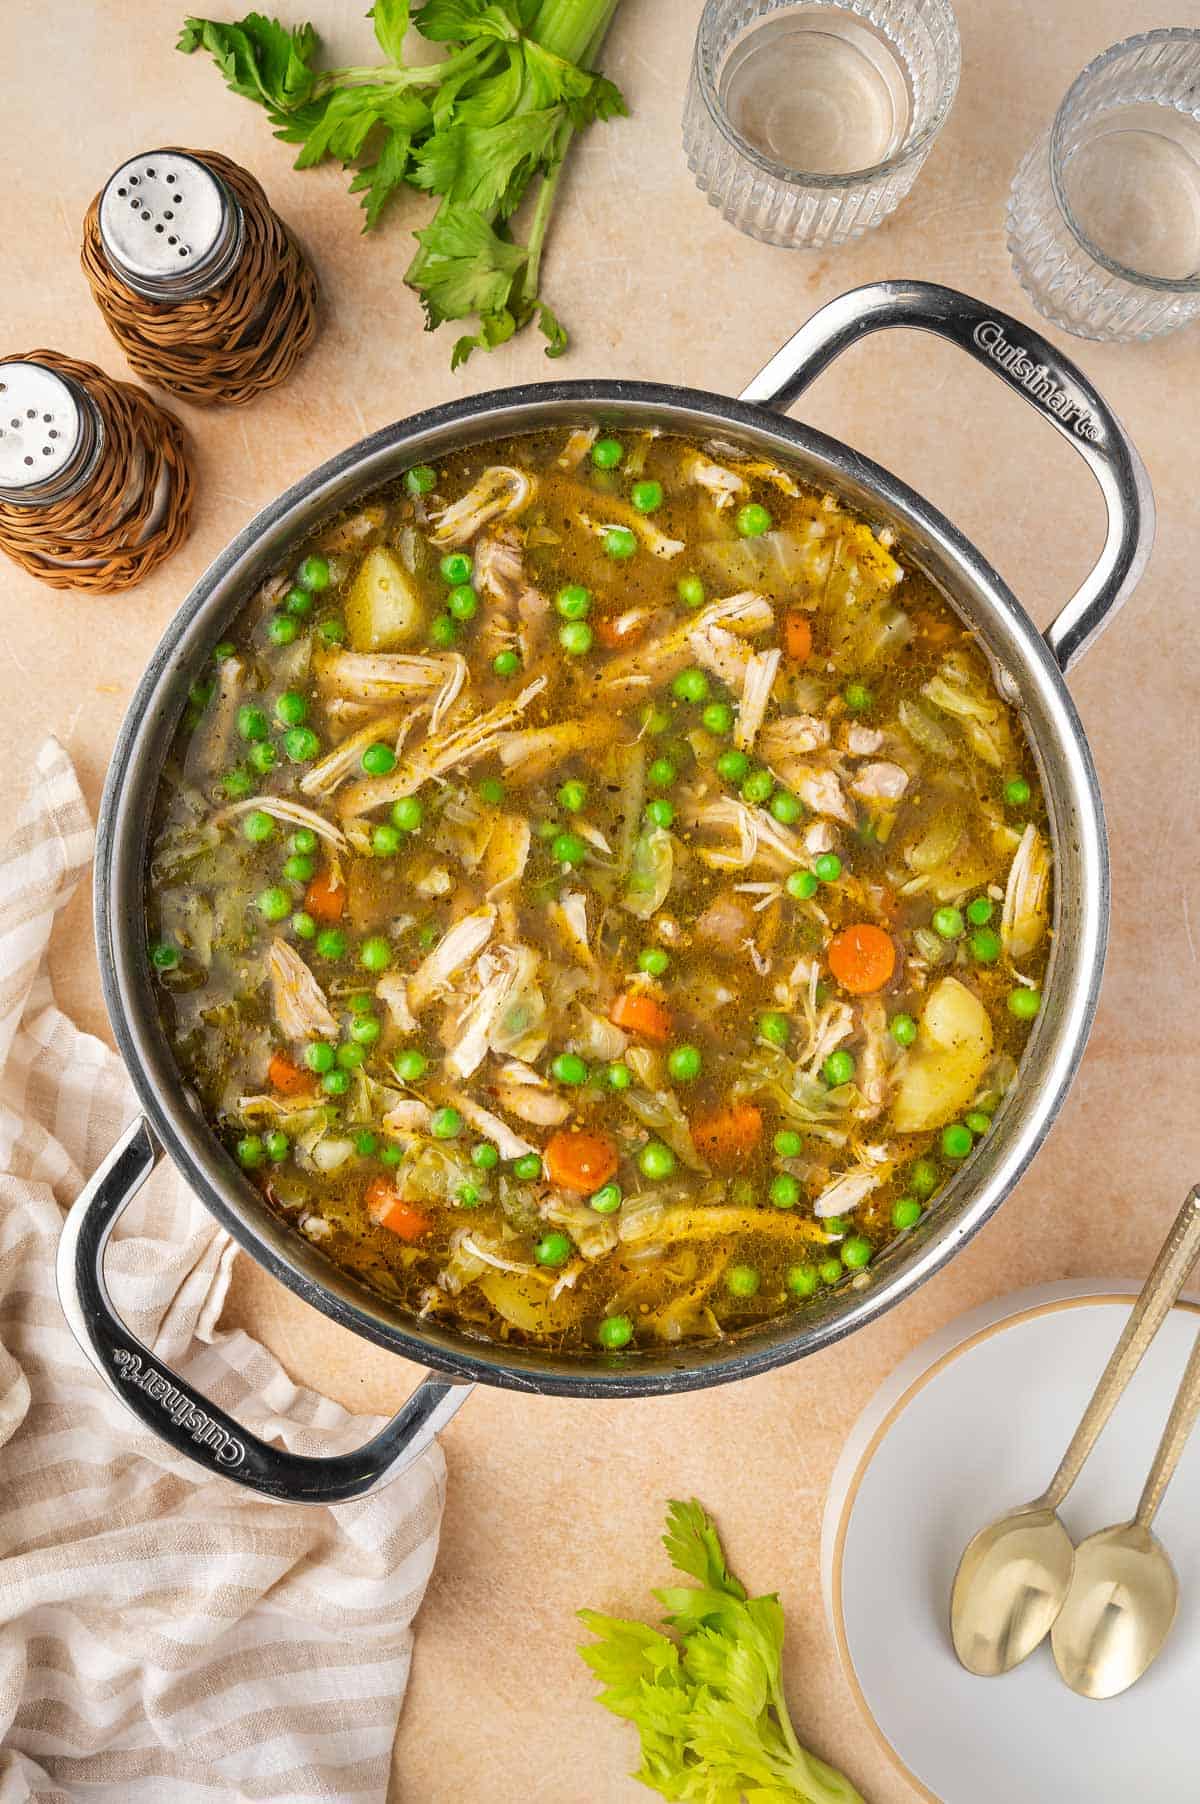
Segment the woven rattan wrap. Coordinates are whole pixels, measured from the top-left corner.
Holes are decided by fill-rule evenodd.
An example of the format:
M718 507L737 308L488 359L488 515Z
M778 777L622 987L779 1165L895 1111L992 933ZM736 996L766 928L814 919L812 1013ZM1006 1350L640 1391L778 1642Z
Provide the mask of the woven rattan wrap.
M84 222L81 262L97 303L133 369L144 379L196 405L219 403L239 405L286 379L316 332L317 286L314 273L289 230L271 208L260 185L246 170L216 152L179 151L206 165L232 191L243 211L245 239L241 256L227 280L208 294L169 305L147 299L130 288L113 272L104 255L99 228L99 196L92 202Z
M43 350L4 360L36 362L72 379L87 391L101 416L104 437L97 462L83 488L63 500L36 507L0 502L0 549L30 573L58 589L110 591L131 587L178 548L190 530L193 490L183 431L178 421L133 384L115 381L96 366ZM140 455L145 460L142 487L132 506L127 492L131 471ZM160 477L166 471L165 501L160 519L143 539L146 523L154 511ZM74 560L90 560L82 568Z

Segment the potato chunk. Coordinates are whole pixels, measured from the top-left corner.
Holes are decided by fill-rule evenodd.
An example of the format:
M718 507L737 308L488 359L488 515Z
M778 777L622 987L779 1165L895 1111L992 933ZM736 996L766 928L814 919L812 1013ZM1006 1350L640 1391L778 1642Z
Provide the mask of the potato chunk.
M345 605L345 615L351 646L357 652L374 652L392 649L409 643L419 636L425 624L423 607L410 577L394 553L380 545L369 551L351 585Z
M945 976L931 989L920 1021L917 1038L899 1082L892 1112L893 1125L900 1134L936 1128L949 1122L973 1099L992 1052L994 1033L982 1002L955 977Z

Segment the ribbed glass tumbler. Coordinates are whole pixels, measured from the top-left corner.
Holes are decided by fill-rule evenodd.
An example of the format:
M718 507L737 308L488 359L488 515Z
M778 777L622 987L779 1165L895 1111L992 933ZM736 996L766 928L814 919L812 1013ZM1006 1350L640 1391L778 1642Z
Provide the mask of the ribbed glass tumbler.
M814 248L843 243L881 224L907 195L952 107L958 84L961 58L958 28L949 0L759 0L706 0L698 32L683 119L684 150L698 185L728 220L752 237L781 246Z
M1200 318L1200 30L1165 28L1131 38L1100 54L1072 83L1052 124L1031 147L1017 171L1007 207L1008 243L1017 277L1042 315L1079 337L1115 341L1148 339Z

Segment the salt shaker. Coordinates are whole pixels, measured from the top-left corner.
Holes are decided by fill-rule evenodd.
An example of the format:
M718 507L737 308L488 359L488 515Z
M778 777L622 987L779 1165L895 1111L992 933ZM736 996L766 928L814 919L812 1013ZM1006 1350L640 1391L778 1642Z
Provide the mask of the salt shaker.
M0 549L53 588L110 591L132 586L180 545L191 527L192 483L180 424L134 385L117 382L96 367L48 350L0 361Z
M145 379L195 404L242 404L285 379L315 334L317 290L314 273L289 230L272 210L260 185L245 169L217 153L162 149L141 153L120 166L94 200L83 223L82 263L96 302L134 370Z

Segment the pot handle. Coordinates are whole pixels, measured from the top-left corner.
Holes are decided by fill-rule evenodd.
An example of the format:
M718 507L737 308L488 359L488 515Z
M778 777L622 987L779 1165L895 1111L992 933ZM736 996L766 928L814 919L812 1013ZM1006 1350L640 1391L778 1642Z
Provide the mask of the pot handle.
M1108 511L1105 544L1092 571L1045 632L1045 640L1065 673L1126 601L1146 568L1154 538L1155 514L1152 490L1146 468L1122 425L1079 368L1036 331L1003 312L953 289L920 281L900 280L865 285L840 296L813 315L760 371L739 399L784 412L840 353L871 331L900 326L927 331L957 345L1030 402L1086 460L1100 487Z
M417 1459L465 1401L472 1387L428 1373L397 1415L370 1441L350 1453L327 1457L301 1456L258 1438L166 1366L124 1326L112 1307L104 1277L104 1253L117 1220L156 1165L163 1152L144 1117L138 1117L123 1135L66 1215L57 1253L56 1274L60 1301L76 1340L115 1395L159 1437L205 1469L279 1501L327 1505L361 1497L387 1484Z

